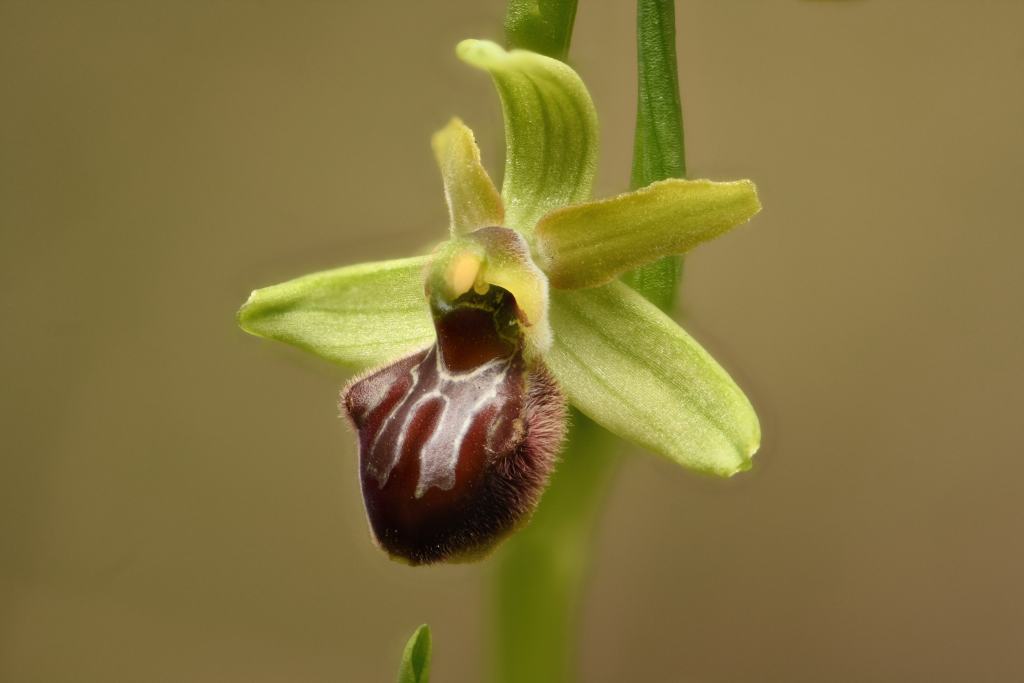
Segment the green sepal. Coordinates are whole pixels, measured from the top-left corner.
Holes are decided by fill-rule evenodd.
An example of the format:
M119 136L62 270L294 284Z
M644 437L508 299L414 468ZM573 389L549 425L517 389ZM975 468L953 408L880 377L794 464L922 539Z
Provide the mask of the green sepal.
M424 295L424 280L428 257L415 257L406 259L356 265L312 274L254 291L238 313L239 326L251 334L284 342L344 366L359 369L380 364L429 345L434 340L434 329Z
M491 41L465 40L458 44L457 54L463 61L490 72L502 102L506 136L506 160L502 191L506 212L506 225L529 235L539 218L554 208L583 201L590 197L598 152L597 117L590 95L579 76L567 65L557 60L526 50L506 50Z
M500 194L481 163L480 153L472 131L459 118L453 118L446 127L434 134L431 144L443 179L446 201L449 210L451 235L465 234L482 227L503 225L504 207Z
M681 254L701 243L711 239L748 220L761 209L754 184L750 181L718 182L699 180L668 179L612 198L558 209L544 216L536 228L534 242L542 269L547 273L554 287L571 289L597 286L611 281L622 273L665 256Z
M431 633L428 625L424 624L418 627L405 646L397 679L398 683L429 683L430 675L431 649Z
M556 341L544 359L573 405L607 429L663 455L690 469L726 477L748 468L761 440L758 419L748 399L719 364L693 339L657 307L620 281L594 289L552 291L550 315Z

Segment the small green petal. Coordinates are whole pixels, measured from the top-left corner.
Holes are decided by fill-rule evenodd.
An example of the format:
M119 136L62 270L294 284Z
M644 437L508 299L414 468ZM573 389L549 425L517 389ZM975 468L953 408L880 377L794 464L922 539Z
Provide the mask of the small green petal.
M535 231L535 245L541 265L550 278L553 286L560 288L592 287L609 282L622 273L665 256L680 254L749 220L761 209L754 184L748 180L732 182L715 182L704 180L670 179L654 183L644 188L609 199L567 207L551 212L542 218Z
M628 438L691 469L726 477L747 468L761 441L758 419L745 395L711 356L670 318L636 292L618 281L602 287L582 290L553 292L550 312L555 341L545 360L572 403L589 417L620 436Z
M431 647L431 636L429 627L425 624L417 629L408 641L403 653L401 665L398 677L398 683L429 683L430 675Z
M526 319L524 332L532 350L543 353L550 347L552 338L548 316L548 283L544 273L532 262L528 246L522 236L511 229L496 227L489 227L444 243L436 253L430 275L431 287L442 287L447 298L455 299L474 287L482 293L487 286L494 285L510 292L515 298L517 306Z
M579 76L567 65L557 60L524 50L506 51L494 42L467 39L458 45L457 54L463 61L490 72L502 101L506 135L506 161L502 192L506 210L506 224L529 236L540 217L554 208L587 200L590 196L598 152L597 117L591 98Z
M500 194L481 163L480 152L472 132L459 118L455 118L444 128L433 135L432 144L436 159L443 178L446 200L449 210L452 235L464 234L483 227L503 225L504 209Z
M247 332L302 348L330 361L353 368L364 368L380 364L429 345L434 340L434 330L424 294L424 279L428 257L415 257L406 259L356 265L312 274L287 282L254 291L238 313L239 324Z

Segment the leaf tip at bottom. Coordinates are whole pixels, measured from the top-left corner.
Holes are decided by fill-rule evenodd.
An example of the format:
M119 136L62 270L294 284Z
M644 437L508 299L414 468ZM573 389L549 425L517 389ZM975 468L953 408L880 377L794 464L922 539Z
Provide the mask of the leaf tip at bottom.
M431 645L431 637L430 628L426 623L417 628L407 643L403 654L398 679L398 683L429 683L430 675Z

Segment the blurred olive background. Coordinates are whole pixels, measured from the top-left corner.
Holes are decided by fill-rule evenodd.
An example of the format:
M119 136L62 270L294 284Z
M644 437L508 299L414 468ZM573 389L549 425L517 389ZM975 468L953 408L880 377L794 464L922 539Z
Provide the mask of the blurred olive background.
M197 2L1 0L0 25L0 680L5 682L214 681L389 681L406 637L424 620L434 627L437 682L480 681L485 672L487 563L413 570L390 562L369 543L358 492L353 438L337 415L336 394L345 374L296 352L242 334L233 316L250 289L325 267L407 254L443 237L446 215L428 135L456 113L476 129L490 167L499 170L503 152L499 107L487 78L456 61L452 46L463 37L500 37L501 2ZM1016 0L868 0L845 2L680 0L677 15L691 176L756 179L766 210L747 227L700 249L686 262L684 321L749 391L762 416L766 440L752 472L724 482L702 479L644 452L626 456L602 517L582 635L582 673L587 682L1024 681L1024 511L1020 389L1024 375L1022 184L1024 180L1024 4ZM627 184L634 110L633 2L581 0L572 60L591 88L602 120L601 195Z

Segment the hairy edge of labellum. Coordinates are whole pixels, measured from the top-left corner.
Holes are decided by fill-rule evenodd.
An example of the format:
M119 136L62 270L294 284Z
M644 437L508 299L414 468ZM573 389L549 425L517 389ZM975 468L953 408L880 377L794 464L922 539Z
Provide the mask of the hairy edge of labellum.
M565 433L566 402L553 377L539 359L526 360L518 327L514 297L503 289L493 287L483 294L471 291L453 302L434 309L438 340L433 346L354 379L341 393L341 407L358 434L361 483L370 527L377 544L392 556L413 564L472 559L488 551L532 514L550 477Z

